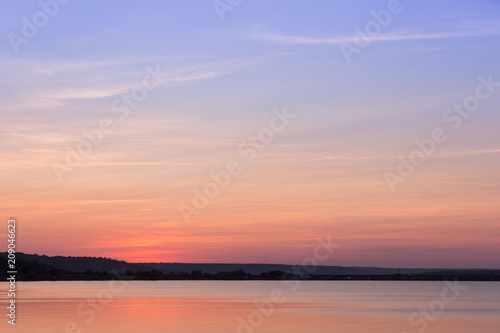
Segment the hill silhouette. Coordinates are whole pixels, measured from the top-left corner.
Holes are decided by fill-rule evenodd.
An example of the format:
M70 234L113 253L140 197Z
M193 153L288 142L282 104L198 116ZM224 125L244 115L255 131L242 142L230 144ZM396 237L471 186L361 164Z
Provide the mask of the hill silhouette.
M451 279L489 281L500 281L500 270L482 269L399 269L389 268L327 266L307 267L278 264L235 264L213 263L129 263L111 258L97 257L48 256L44 255L17 253L16 258L17 279L22 281L51 280L98 280L121 279L149 280L170 279L209 279L236 280L251 279L258 280L281 279L352 280L430 280ZM7 267L7 253L3 251L0 255L0 263L2 267ZM1 274L2 278L6 278L6 270L2 270Z

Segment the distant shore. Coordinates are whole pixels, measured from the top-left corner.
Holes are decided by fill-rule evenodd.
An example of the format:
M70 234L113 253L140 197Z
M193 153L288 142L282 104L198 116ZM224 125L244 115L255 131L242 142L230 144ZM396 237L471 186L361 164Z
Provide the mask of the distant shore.
M469 281L500 281L500 269L402 269L359 267L325 266L310 267L273 264L194 264L172 263L149 263L133 264L108 258L84 257L67 257L57 256L53 257L42 255L17 253L17 264L18 270L17 281L89 281L122 280L221 280L255 281L260 280L297 280L320 281L432 281L448 280ZM2 268L7 266L7 253L0 253L0 261ZM6 270L2 270L0 274L3 281L7 279Z

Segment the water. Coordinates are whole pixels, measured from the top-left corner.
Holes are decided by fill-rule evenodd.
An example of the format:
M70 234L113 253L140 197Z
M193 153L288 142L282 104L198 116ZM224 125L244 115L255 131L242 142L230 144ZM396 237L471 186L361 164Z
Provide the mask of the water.
M18 282L16 327L7 324L7 307L6 283L0 283L2 311L1 331L22 332L79 332L103 333L116 332L153 333L246 333L250 332L283 333L307 332L314 333L337 332L341 333L392 332L408 332L500 333L500 282L460 282L454 288L442 282L365 281L141 281L74 282Z

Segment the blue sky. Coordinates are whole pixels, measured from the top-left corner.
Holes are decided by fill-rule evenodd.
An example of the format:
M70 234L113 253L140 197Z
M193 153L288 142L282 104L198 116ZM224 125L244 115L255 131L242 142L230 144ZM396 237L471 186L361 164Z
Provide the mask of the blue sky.
M493 93L461 127L411 176L391 194L383 174L398 167L398 156L407 156L415 147L414 140L427 138L435 127L443 126L443 113L473 93L480 76L500 81L500 2L491 0L400 1L399 11L348 63L340 47L353 41L356 26L362 30L374 19L371 12L385 11L391 1L242 1L220 19L212 1L72 1L68 2L16 52L9 41L13 33L22 36L23 16L31 22L42 8L38 1L0 1L0 76L2 105L0 110L3 187L17 188L1 207L25 215L28 237L76 219L67 233L91 234L87 226L106 222L112 232L126 240L138 223L131 220L140 212L147 212L147 220L157 228L147 233L162 235L179 223L178 203L190 199L191 190L206 181L208 173L237 155L237 145L270 121L273 109L285 107L298 117L231 187L200 216L199 225L213 230L201 248L178 254L178 261L207 253L203 260L224 261L225 245L220 239L267 227L270 234L282 232L288 244L304 244L303 234L315 240L314 230L343 230L347 253L340 263L402 266L398 258L385 261L364 261L362 253L378 253L390 257L396 247L415 255L411 265L430 266L449 262L455 253L470 253L465 264L472 267L479 258L489 258L499 250L493 238L500 230L492 224L499 216L494 204L498 199L498 130L500 93ZM94 128L103 117L114 117L116 128L60 185L50 165L65 158L66 148L82 141L82 130ZM142 83L148 66L169 74L123 122L109 109L115 99ZM442 222L460 220L454 239L464 240L466 234L489 237L480 250L475 243L449 243L445 238L427 237L434 224L436 235L446 229ZM73 239L74 248L65 243L46 250L56 254L69 247L74 254L95 245L84 239ZM293 262L271 238L263 246L277 262ZM240 260L259 261L250 251L256 239L241 237ZM443 254L434 260L424 261L429 248ZM115 248L109 255L130 259L131 255ZM407 227L393 231L398 221L405 221ZM184 242L180 235L173 244ZM138 199L131 207L126 201ZM95 242L106 244L106 237Z
M13 53L7 38L2 39L1 55L7 68L10 62L85 63L113 62L116 66L105 70L119 77L140 70L148 64L159 63L166 68L177 68L183 66L205 66L206 70L219 72L209 85L218 91L223 90L230 100L235 99L239 105L252 103L244 98L249 89L267 102L324 105L328 103L352 106L353 91L359 90L375 99L387 98L388 93L403 93L411 91L412 96L435 94L441 95L466 88L478 74L492 70L498 56L498 4L493 1L442 1L438 3L421 1L401 1L402 13L393 16L390 25L382 29L380 36L397 36L402 40L392 41L374 41L353 58L353 63L347 67L339 45L327 41L352 37L355 25L362 28L371 19L370 10L379 11L387 6L388 1L320 1L309 3L302 1L244 1L231 12L225 13L225 21L220 21L210 1L181 2L177 1L149 1L143 4L132 1L114 2L73 1L61 6L56 16L26 45L21 45L19 54ZM20 33L22 16L30 17L41 9L36 1L2 2L2 34ZM197 93L215 96L204 85ZM292 42L300 37L304 44ZM430 38L438 34L444 38Z

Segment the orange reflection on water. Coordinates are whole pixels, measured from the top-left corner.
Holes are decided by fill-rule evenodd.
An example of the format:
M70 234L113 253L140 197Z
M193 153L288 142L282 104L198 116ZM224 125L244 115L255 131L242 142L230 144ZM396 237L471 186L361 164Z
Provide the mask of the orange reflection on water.
M367 282L313 282L303 281L297 291L287 290L283 281L129 281L126 289L117 294L106 294L108 282L50 282L20 283L20 292L17 301L17 319L16 332L84 333L136 332L159 333L223 333L227 332L246 333L254 332L273 333L316 333L333 332L346 333L385 332L390 333L417 332L421 325L412 325L409 320L410 315L439 296L443 286L441 282L419 283ZM468 289L464 296L448 306L444 312L426 324L427 332L486 333L498 333L500 326L499 306L500 302L500 283L468 283ZM269 296L273 290L281 290L283 298L273 304ZM1 296L1 307L7 304L5 297ZM3 331L8 324L4 320L0 325Z

